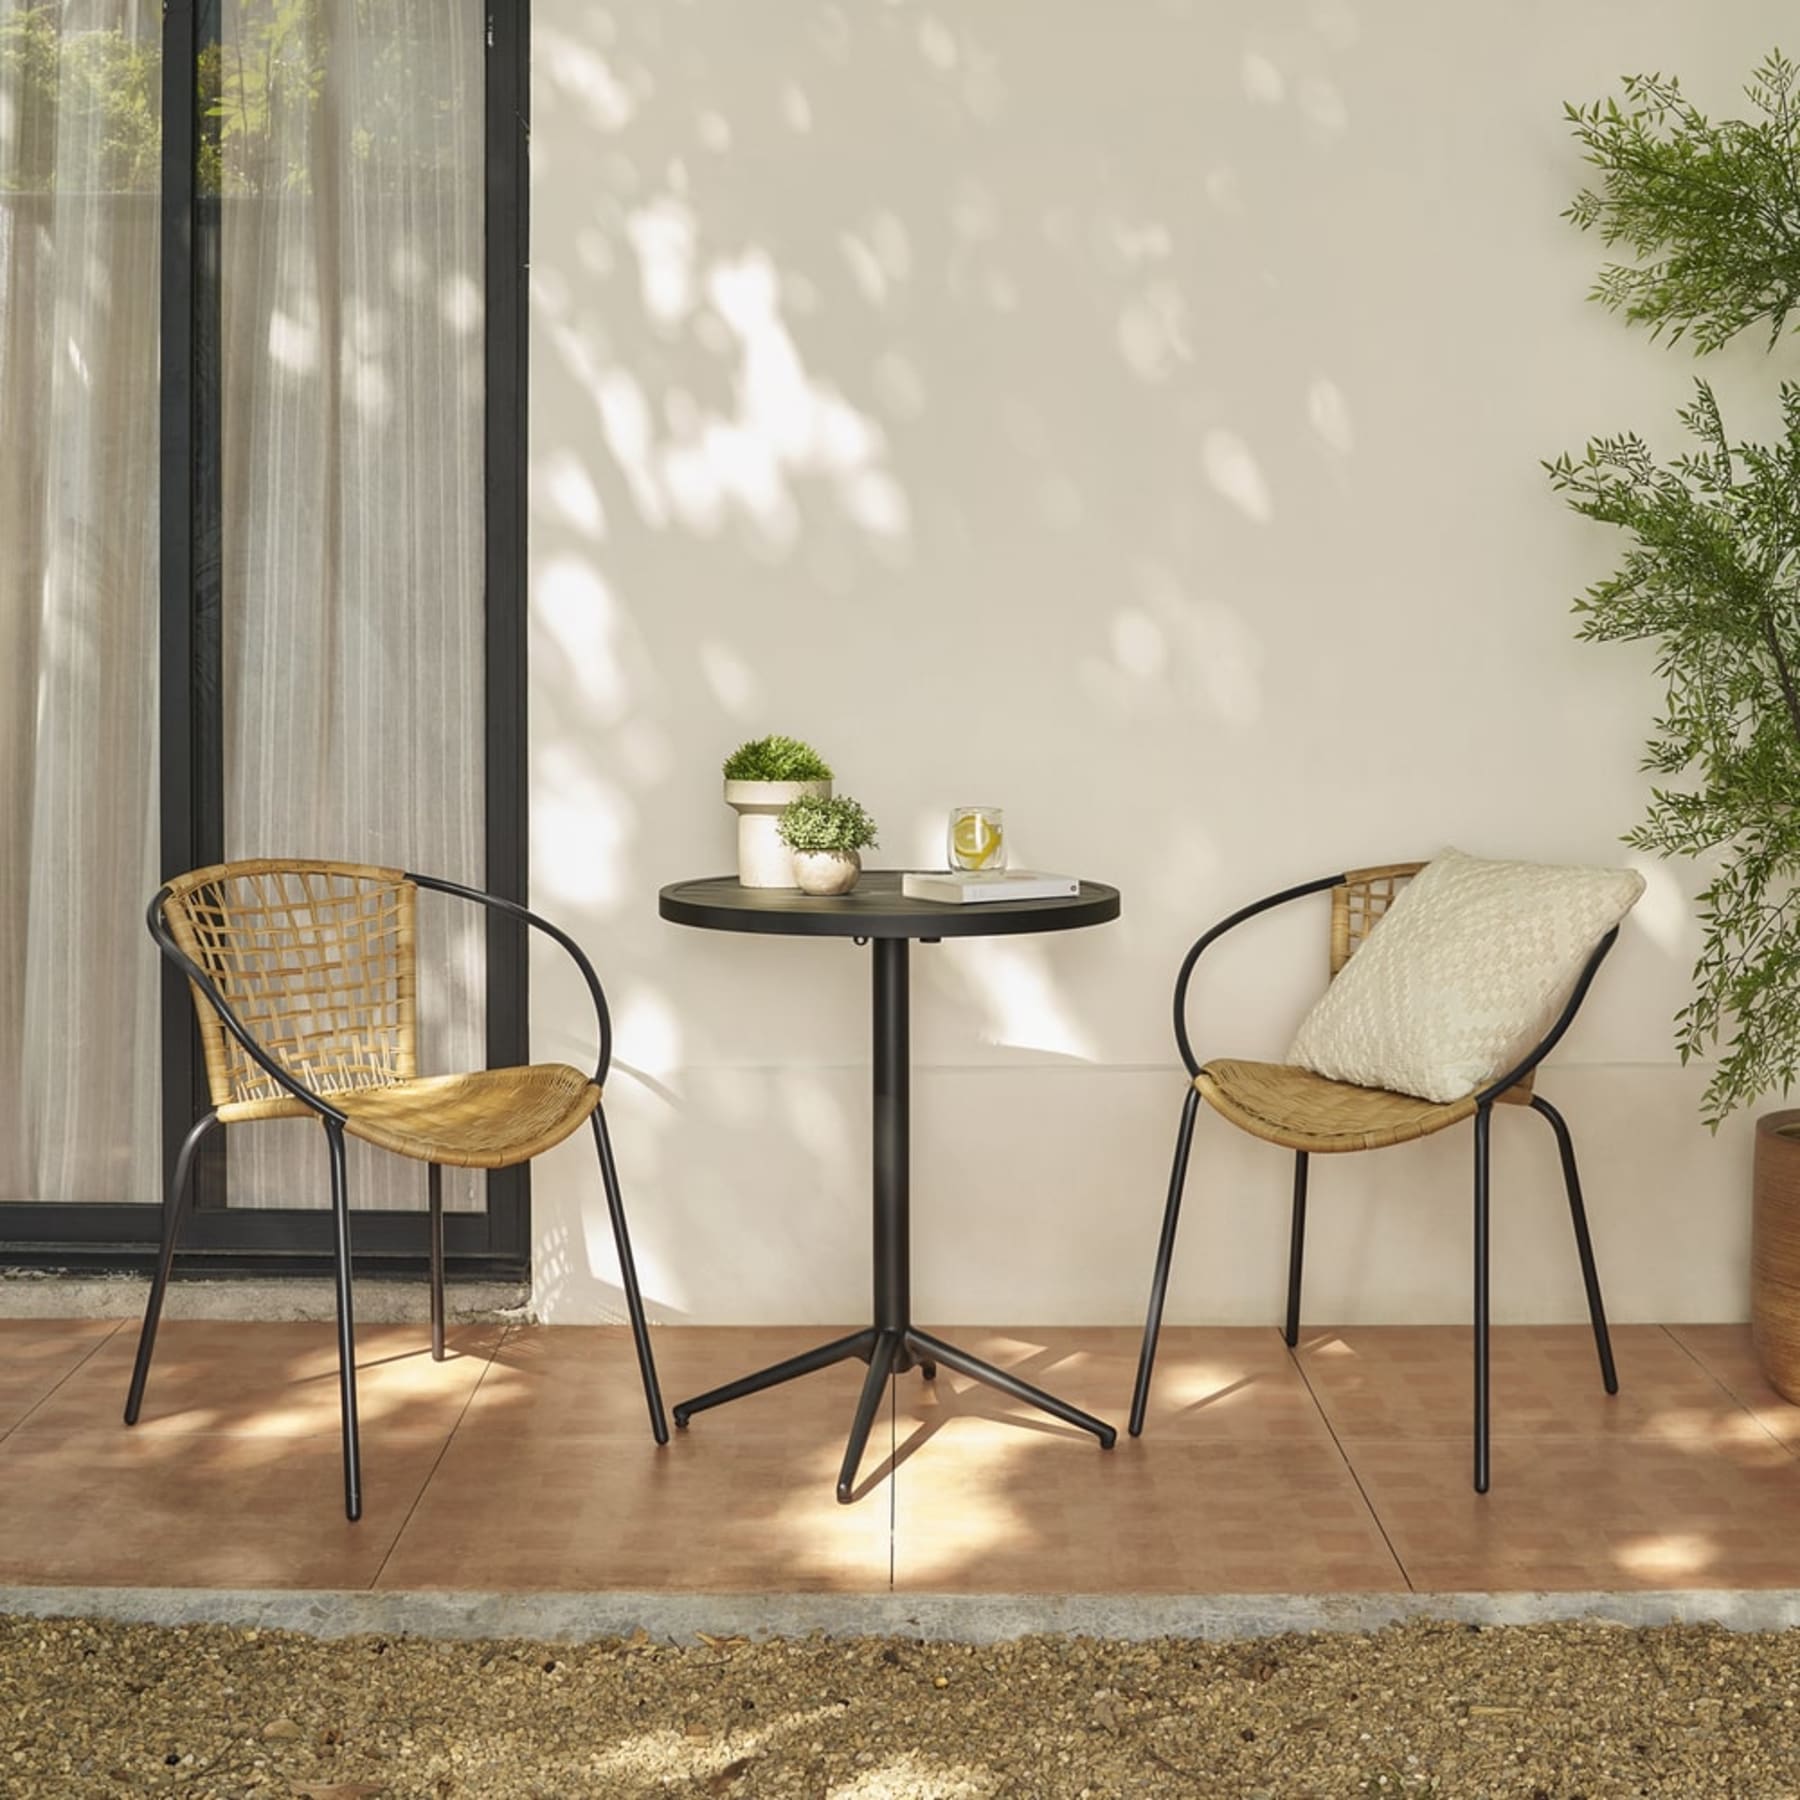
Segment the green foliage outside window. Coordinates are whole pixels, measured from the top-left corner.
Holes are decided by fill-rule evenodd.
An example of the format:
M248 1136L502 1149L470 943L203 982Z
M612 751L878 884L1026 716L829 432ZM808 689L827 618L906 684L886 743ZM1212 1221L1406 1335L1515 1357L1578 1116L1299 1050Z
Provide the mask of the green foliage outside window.
M63 0L48 0L0 16L0 115L9 118L7 142L0 142L0 191L48 193L60 185L90 192L155 193L160 182L161 52L157 35L134 40L118 29L65 28ZM84 152L69 166L72 145Z
M243 7L230 42L207 46L200 51L197 77L201 120L198 179L202 193L251 193L274 189L307 190L310 186L303 134L293 129L291 116L308 114L317 109L327 74L324 43L316 23L318 0L269 0L263 5ZM294 166L283 169L276 161L277 146L286 146Z
M60 187L110 193L159 191L161 149L161 25L152 17L140 35L84 22L91 14L62 0L38 0L0 19L0 122L10 119L9 142L0 142L0 191L46 192ZM328 127L322 111L334 56L333 11L316 0L246 0L231 9L227 40L201 49L196 70L199 190L204 194L245 195L311 189L308 137ZM413 7L357 0L348 17L359 25L358 115L343 125L349 157L364 167L364 185L379 191L382 170L439 169L450 179L468 179L460 132L481 107L479 58L468 57L471 92L462 91L454 58L443 54L443 20L430 11L448 0L417 0ZM71 145L93 150L71 164Z
M1703 1112L1714 1127L1735 1108L1792 1085L1800 1071L1800 615L1800 382L1778 379L1780 435L1768 444L1735 440L1711 386L1702 380L1681 418L1692 447L1665 461L1634 433L1594 439L1582 455L1547 464L1553 486L1577 512L1622 530L1627 545L1619 567L1576 602L1584 639L1652 643L1665 697L1647 746L1646 766L1656 778L1647 818L1626 841L1663 856L1712 856L1717 871L1699 899L1704 942L1694 973L1694 997L1676 1018L1680 1056L1716 1055ZM1746 90L1753 117L1712 121L1669 78L1631 77L1623 98L1567 110L1573 131L1600 177L1566 215L1630 257L1604 269L1591 297L1662 338L1708 354L1750 330L1767 328L1766 349L1794 368L1792 320L1800 303L1800 72L1777 52L1765 61Z

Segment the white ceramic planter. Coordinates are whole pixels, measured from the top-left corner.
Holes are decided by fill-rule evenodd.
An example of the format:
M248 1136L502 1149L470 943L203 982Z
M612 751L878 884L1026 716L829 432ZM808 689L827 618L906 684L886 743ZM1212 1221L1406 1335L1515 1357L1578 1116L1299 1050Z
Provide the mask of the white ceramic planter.
M776 833L778 814L790 801L805 796L829 797L833 791L830 780L776 782L727 780L724 784L724 798L738 813L738 875L741 886L760 888L795 888L793 854Z
M794 851L791 856L796 885L805 893L817 896L843 895L854 889L861 872L860 855L854 852L816 851Z

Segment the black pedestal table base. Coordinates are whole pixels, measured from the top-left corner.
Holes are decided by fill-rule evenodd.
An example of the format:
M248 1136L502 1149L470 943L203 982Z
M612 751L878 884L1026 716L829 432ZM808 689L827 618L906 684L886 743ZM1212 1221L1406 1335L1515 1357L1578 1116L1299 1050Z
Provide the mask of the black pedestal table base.
M672 1410L676 1426L685 1428L694 1414L856 1357L869 1364L836 1487L839 1502L849 1504L880 1400L889 1378L917 1365L927 1379L935 1378L937 1362L996 1388L1070 1424L1094 1433L1104 1448L1112 1449L1117 1437L1115 1427L932 1335L914 1328L881 1330L872 1327L826 1344L677 1404Z
M931 1379L940 1363L1092 1434L1109 1450L1116 1441L1115 1427L913 1325L910 1306L908 945L911 936L963 935L988 930L1029 930L1034 923L1002 923L996 914L978 923L937 909L918 914L902 900L908 930L869 934L873 950L873 1228L874 1317L870 1326L676 1404L672 1410L676 1425L684 1429L695 1414L854 1358L868 1365L836 1488L839 1502L850 1503L873 1423L890 1377L916 1367ZM1118 897L1108 888L1084 893L1086 917L1033 921L1039 929L1116 917ZM701 916L698 906L683 910L677 889L664 891L663 914L685 923L724 924L727 929L780 930L771 923L741 924ZM853 929L814 926L797 934L851 935Z

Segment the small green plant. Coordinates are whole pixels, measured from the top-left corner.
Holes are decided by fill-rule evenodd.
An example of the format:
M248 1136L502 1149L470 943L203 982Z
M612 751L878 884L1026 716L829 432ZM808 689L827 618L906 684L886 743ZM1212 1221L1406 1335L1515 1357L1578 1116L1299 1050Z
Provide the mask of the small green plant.
M857 801L849 797L802 796L784 806L777 823L777 834L793 851L850 854L878 844L876 822Z
M832 770L815 749L805 742L783 735L775 734L742 743L723 763L725 780L782 782L799 781L827 781L832 779Z

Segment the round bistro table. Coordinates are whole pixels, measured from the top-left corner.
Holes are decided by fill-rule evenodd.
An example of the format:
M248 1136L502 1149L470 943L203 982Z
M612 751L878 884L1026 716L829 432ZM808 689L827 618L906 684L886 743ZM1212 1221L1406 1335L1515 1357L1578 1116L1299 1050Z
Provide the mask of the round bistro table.
M940 1363L1092 1433L1109 1449L1117 1437L1113 1427L916 1326L910 1314L908 946L914 941L1069 930L1105 923L1120 915L1120 894L1110 886L1083 881L1076 896L1040 900L937 903L905 898L900 871L866 871L850 895L818 898L792 889L748 889L729 876L687 881L662 888L658 907L665 920L701 929L801 937L848 938L871 945L873 971L873 1320L868 1327L674 1405L674 1422L684 1429L694 1414L855 1357L869 1364L837 1484L838 1501L848 1503L888 1377L917 1366L929 1380Z

